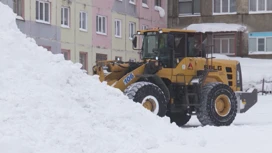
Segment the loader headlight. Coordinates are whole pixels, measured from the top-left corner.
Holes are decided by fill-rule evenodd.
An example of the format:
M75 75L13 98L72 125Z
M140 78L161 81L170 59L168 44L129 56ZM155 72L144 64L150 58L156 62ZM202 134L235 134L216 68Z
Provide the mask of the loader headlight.
M108 66L103 66L103 70L108 70L109 69Z
M159 66L159 61L155 61L155 66Z

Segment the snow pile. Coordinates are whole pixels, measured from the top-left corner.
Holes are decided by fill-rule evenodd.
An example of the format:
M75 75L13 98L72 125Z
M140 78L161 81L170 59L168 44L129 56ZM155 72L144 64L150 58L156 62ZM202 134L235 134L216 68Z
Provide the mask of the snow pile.
M162 7L158 6L156 6L153 8L157 11L159 11L159 14L161 18L165 16L165 11Z
M80 69L81 65L73 63L69 61L65 61L62 55L54 55L41 47L38 47L33 39L28 38L18 30L15 24L15 20L16 16L9 7L0 3L1 14L0 31L0 105L0 151L7 153L79 153L83 152L92 153L136 153L159 152L162 145L164 147L169 145L180 146L184 145L183 137L187 135L174 125L169 124L169 118L160 118L146 110L140 105L132 102L118 90L99 82L97 77L92 77L87 75ZM198 146L198 140L193 136L192 141L196 142L196 146Z
M197 24L192 24L185 28L183 29L190 30L194 30L198 32L204 32L202 33L209 32L233 32L240 31L244 32L248 29L246 27L238 24L234 24L220 23L201 23Z

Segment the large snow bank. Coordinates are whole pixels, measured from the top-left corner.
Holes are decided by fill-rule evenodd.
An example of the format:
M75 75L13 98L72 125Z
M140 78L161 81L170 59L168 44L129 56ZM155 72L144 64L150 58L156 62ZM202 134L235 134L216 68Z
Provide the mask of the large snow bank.
M179 141L182 135L177 133L183 133L174 125L170 125L168 118L162 119L144 109L141 105L133 103L118 90L99 82L98 78L87 75L80 69L81 65L73 63L69 61L65 61L62 55L54 55L42 48L37 46L34 40L21 33L16 26L15 20L16 16L9 7L0 3L1 14L0 31L0 106L0 151L7 153L7 149L11 153L81 153L85 152L90 153L137 153L156 152L160 146L163 146L170 142L178 146L182 145L183 141Z
M209 32L233 32L240 31L245 32L247 28L245 26L237 24L220 23L201 23L197 24L192 24L188 26L185 28L183 29L190 30L194 30L198 32L204 32L202 33Z

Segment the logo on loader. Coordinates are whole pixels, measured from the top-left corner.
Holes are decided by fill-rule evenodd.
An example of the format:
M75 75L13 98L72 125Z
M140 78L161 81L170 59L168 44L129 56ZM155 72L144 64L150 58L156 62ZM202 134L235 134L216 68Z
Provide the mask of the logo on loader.
M192 64L190 63L189 62L188 69L190 70L194 69L193 68Z
M126 86L132 79L133 81L133 78L135 78L134 74L132 73L130 73L123 81Z

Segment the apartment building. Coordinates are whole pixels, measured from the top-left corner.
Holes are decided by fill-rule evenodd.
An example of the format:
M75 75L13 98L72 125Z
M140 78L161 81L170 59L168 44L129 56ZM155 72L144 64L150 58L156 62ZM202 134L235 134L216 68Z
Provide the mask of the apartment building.
M224 30L212 33L212 42L214 46L213 51L217 53L232 55L243 56L252 56L252 54L267 55L261 57L266 58L268 53L272 51L272 28L270 24L272 20L272 0L170 0L168 6L168 26L175 28L185 28L192 24L211 23L221 23L236 24L247 27L247 31L239 32L235 31L231 32L224 32Z
M49 12L50 8L50 4L46 2L37 1L21 0L0 0L2 3L6 4L12 8L17 15L17 24L20 30L28 36L34 38L36 41L38 45L42 46L50 51L54 53L60 53L60 28L57 24L57 20L56 15L52 14L50 16ZM52 4L54 8L56 4Z
M20 30L28 36L34 38L37 44L38 45L43 47L55 54L63 54L65 59L70 60L74 62L80 62L82 65L82 69L85 69L89 74L91 71L91 61L88 60L91 56L92 31L91 27L92 23L91 20L88 20L88 14L91 14L91 1L87 0L76 1L66 0L59 1L53 0L1 0L1 2L10 6L14 11L17 15L17 24Z
M114 2L112 8L112 24L113 22L112 31L112 43L113 57L114 59L118 59L118 58L124 61L134 61L139 60L139 56L138 52L132 49L132 38L135 33L139 28L139 23L138 12L137 8L140 7L136 0L114 0Z
M92 60L90 60L92 56L92 36L93 32L92 27L93 29L92 22L90 16L92 16L92 1L88 0L80 0L75 1L69 0L51 0L51 4L54 5L55 2L56 8L52 10L52 16L56 11L57 20L58 24L57 24L60 28L61 37L60 41L61 47L61 51L64 55L65 59L70 60L74 62L78 62L82 64L82 69L86 70L88 73L92 73ZM51 7L54 8L54 6Z
M132 49L132 38L137 29L143 29L155 27L167 27L167 2L162 0L0 0L1 2L10 6L18 16L17 17L17 24L20 30L28 36L34 38L39 46L43 47L55 54L63 54L66 60L70 60L74 62L78 62L82 64L82 69L86 70L88 74L92 74L92 66L99 60L110 60L119 59L125 61L138 61L140 58L139 52Z

